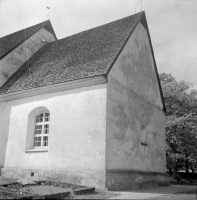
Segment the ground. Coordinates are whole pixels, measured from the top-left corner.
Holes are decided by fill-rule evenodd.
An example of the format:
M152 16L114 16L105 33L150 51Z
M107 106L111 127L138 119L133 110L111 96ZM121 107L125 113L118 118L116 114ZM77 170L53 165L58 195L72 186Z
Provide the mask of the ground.
M195 185L172 185L168 187L160 187L152 189L140 190L132 191L116 192L112 192L101 190L96 190L95 194L83 195L73 197L73 199L134 199L138 200L137 199L143 200L147 199L152 200L196 200L197 198L196 192L197 190Z
M102 190L96 189L95 193L91 194L83 195L71 195L70 199L134 199L138 200L137 199L143 200L147 199L154 200L196 200L197 198L197 186L193 184L194 185L184 184L174 184L168 187L160 187L151 189L147 189L131 191L127 191L115 192L104 190ZM0 185L6 183L4 182L10 183L16 180L8 179L3 179L1 176L0 181ZM0 194L0 199L11 199Z

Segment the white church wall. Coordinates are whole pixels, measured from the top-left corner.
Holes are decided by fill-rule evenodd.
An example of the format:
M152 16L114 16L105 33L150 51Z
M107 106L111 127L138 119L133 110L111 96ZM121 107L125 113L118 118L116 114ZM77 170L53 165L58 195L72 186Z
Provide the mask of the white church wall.
M34 97L9 101L4 106L6 117L10 116L9 125L6 129L9 134L5 159L5 165L2 173L7 176L13 177L17 177L22 174L21 170L26 170L25 174L30 176L30 172L34 171L36 176L41 176L44 172L41 170L48 170L49 174L46 176L52 176L57 170L72 174L68 176L71 180L75 175L74 174L79 173L78 180L81 178L81 183L89 184L88 179L94 180L94 185L105 185L105 180L104 176L105 170L105 159L106 137L106 84L102 84L100 85L92 86L70 90L42 95ZM27 141L28 123L28 116L33 109L43 107L49 110L50 114L50 119L49 142L48 151L39 152L29 151L31 146L29 141ZM94 176L99 176L95 180Z
M163 106L158 85L154 63L147 31L143 25L139 23L128 41L109 74L107 88L107 136L106 159L107 181L107 187L112 190L125 189L132 187L143 187L143 185L151 181L155 184L160 181L166 181L166 168L165 123L165 116L163 110Z

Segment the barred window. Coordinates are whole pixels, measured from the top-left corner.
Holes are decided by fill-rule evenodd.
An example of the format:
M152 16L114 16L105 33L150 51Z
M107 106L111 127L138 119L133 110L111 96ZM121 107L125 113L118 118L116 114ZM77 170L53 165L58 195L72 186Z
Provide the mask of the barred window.
M34 148L43 147L47 147L48 145L49 128L50 115L51 114L47 112L44 112L40 113L40 114L36 116L35 121L34 139Z

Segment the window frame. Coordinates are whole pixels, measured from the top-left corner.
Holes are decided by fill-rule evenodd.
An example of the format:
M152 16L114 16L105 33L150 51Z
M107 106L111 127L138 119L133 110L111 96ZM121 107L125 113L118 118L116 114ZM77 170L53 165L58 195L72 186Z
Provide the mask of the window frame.
M33 149L45 149L49 147L49 131L50 125L49 127L50 122L50 112L45 110L40 112L34 116L34 123L33 138ZM41 137L41 145L39 146L35 146L35 138L38 138ZM36 126L40 126L38 125L42 125L41 133L39 133L35 134L36 128ZM43 114L43 121L41 122L36 122L37 117L42 114ZM47 145L45 146L43 146L44 141L44 137L47 137ZM48 133L44 133L45 129L45 125L48 125ZM48 121L45 121L45 114L48 114L49 115L48 118L49 118ZM39 130L38 128L37 130Z

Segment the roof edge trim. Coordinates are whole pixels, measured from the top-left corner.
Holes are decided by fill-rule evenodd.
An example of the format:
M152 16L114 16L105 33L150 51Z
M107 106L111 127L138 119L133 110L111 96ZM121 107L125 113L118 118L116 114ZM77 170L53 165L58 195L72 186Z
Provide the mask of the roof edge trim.
M52 33L54 36L56 40L58 40L55 32L52 25L50 20L45 21L49 23L46 24L46 26L49 25L53 33ZM49 32L51 31L47 29Z
M100 76L96 76L82 79L66 82L58 84L54 84L52 85L35 88L33 88L33 91L35 96L40 95L51 93L68 90L90 86L96 85L103 84L107 83L106 77L102 75ZM0 95L0 102L5 102L18 99L30 97L33 97L32 93L32 89L26 89L28 90L24 90Z
M144 14L140 21L147 31L148 37L149 42L150 46L153 59L154 65L155 70L158 84L160 93L163 106L163 109L162 109L166 114L166 109L164 99L162 90L160 81L158 72L155 58L153 49L151 39L149 30L148 25L145 14Z
M22 40L14 46L1 56L0 57L0 61L2 59L6 56L21 44L26 40L30 38L32 35L45 26L49 24L50 25L52 26L49 20L48 20L44 22L43 23L43 24L33 31L32 32L32 33L28 35L25 39ZM53 33L55 38L57 39L55 33Z

